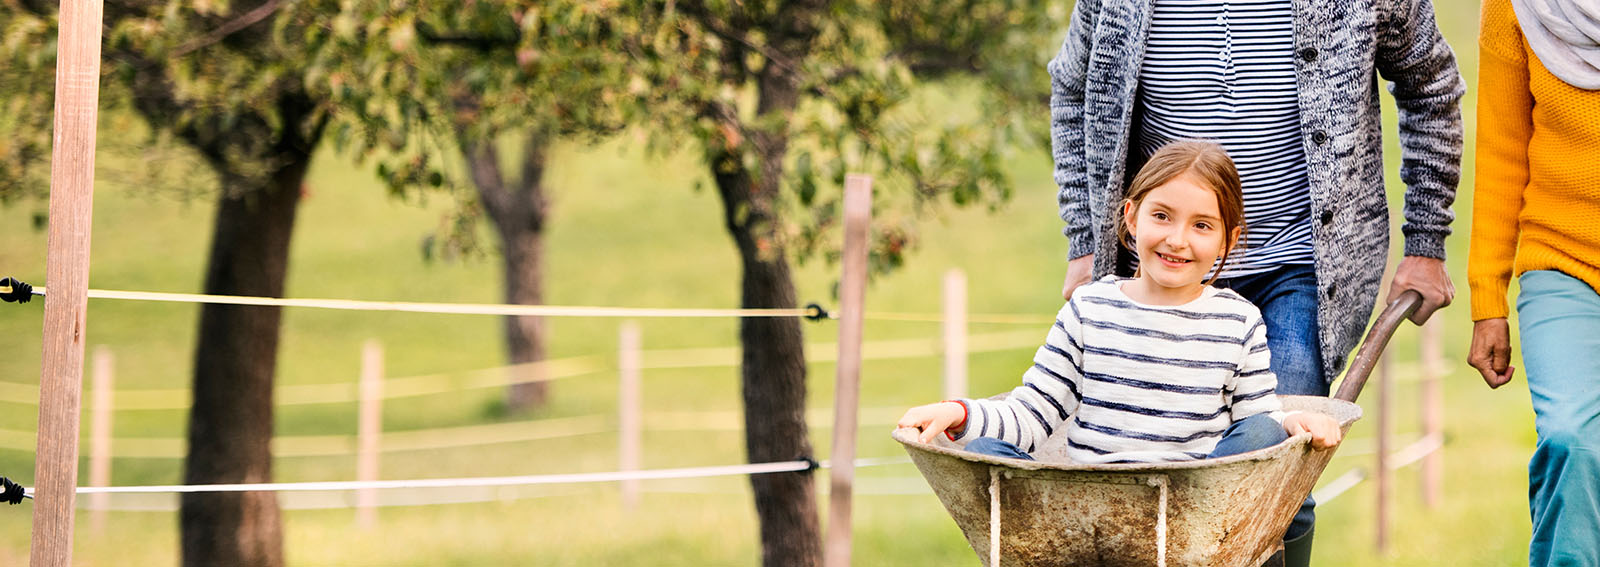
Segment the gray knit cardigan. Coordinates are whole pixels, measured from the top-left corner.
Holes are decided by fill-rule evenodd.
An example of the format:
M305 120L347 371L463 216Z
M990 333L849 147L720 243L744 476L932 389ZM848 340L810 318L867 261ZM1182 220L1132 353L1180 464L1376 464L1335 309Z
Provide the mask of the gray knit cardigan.
M1404 254L1443 259L1459 175L1463 135L1459 101L1465 91L1452 51L1439 32L1430 0L1293 0L1296 65L1302 136L1308 163L1314 220L1314 250L1320 300L1318 318L1324 375L1332 381L1372 315L1386 262L1389 238L1389 213L1385 189L1378 74L1388 81L1399 112L1400 176L1404 184ZM1065 43L1048 68L1052 78L1051 115L1055 180L1060 188L1058 203L1073 258L1096 252L1095 278L1113 270L1117 246L1114 232L1131 166L1128 151L1137 126L1135 97L1154 0L1077 0Z

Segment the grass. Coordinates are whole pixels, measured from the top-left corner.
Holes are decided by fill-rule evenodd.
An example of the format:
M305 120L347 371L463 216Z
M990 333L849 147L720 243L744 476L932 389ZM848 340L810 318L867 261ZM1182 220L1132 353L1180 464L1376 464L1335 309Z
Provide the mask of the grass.
M296 565L751 565L760 558L749 484L741 477L649 482L638 509L625 510L613 485L586 485L506 491L521 498L479 503L384 508L376 530L358 530L350 510L288 510L284 517L288 559ZM737 305L737 262L714 193L693 188L705 176L691 154L650 160L628 139L593 148L558 148L549 173L555 208L549 239L548 292L552 304L693 307ZM1462 362L1470 332L1463 284L1458 305L1444 311L1447 356L1456 363L1447 383L1446 499L1436 510L1420 506L1414 468L1398 472L1390 549L1374 550L1374 487L1369 481L1319 508L1318 565L1511 565L1523 563L1528 533L1524 463L1533 446L1531 409L1521 382L1491 393ZM288 291L289 296L456 302L499 302L499 274L494 258L427 262L419 252L422 238L439 226L450 208L443 198L390 199L367 173L326 152L313 167L295 238ZM1017 184L1013 200L996 211L941 211L917 225L924 244L903 270L872 283L869 310L937 312L941 274L952 267L966 271L973 313L1049 314L1058 306L1063 254L1046 156L1027 153L1008 164ZM504 363L498 320L490 317L328 311L286 310L278 379L283 384L351 383L358 371L362 341L382 340L389 376L460 372ZM212 212L207 199L184 201L178 195L205 193L212 179L164 174L162 182L177 190L151 191L119 172L139 166L133 158L102 154L95 216L91 283L96 288L190 292L199 290ZM910 465L863 468L855 508L855 558L860 565L976 565L976 557ZM92 300L87 343L113 349L119 389L186 388L198 310L192 305ZM570 438L384 455L383 479L614 471L615 433ZM615 376L602 373L556 382L554 404L533 416L504 416L496 388L393 401L385 407L384 428L393 431L616 412ZM91 530L88 513L79 513L74 560L81 565L173 565L178 550L175 512L110 512L104 533ZM652 371L643 377L647 412L740 412L737 369L710 367ZM867 361L861 378L862 407L903 407L939 398L940 361L930 358ZM661 429L645 435L645 468L733 464L745 460L739 430L683 431ZM36 304L0 307L0 382L37 382L41 308ZM43 282L46 239L30 220L43 203L0 209L0 273ZM737 344L736 325L727 320L645 320L640 322L646 349L724 347ZM606 319L551 319L550 356L612 355L619 322ZM356 413L352 403L285 407L276 418L279 435L353 434ZM1027 347L971 356L972 392L998 392L1014 386L1033 349ZM1442 0L1437 12L1472 84L1476 6L1461 0ZM353 479L353 457L278 458L274 474L280 482ZM118 437L183 437L186 414L174 409L118 412ZM113 485L179 483L182 463L175 459L117 459ZM0 511L0 565L20 564L28 554L29 504ZM812 261L798 268L799 298L829 305L835 267ZM869 321L867 340L938 336L936 324ZM810 369L810 406L831 409L834 366L815 362ZM861 456L903 455L879 423L864 427L858 441ZM0 402L0 430L33 431L36 407ZM0 473L31 485L32 453L0 449ZM1397 433L1415 432L1414 386L1396 386ZM1415 331L1407 328L1389 348L1400 361L1415 357ZM1451 238L1451 272L1463 283L1466 238ZM1471 181L1464 179L1456 232L1467 232ZM826 455L831 431L823 421L810 424L818 455ZM805 324L808 342L833 341L833 324ZM1324 478L1367 463L1367 458L1341 457ZM1350 438L1372 437L1372 418L1359 423ZM1017 325L974 325L974 333L1017 330ZM1471 139L1472 98L1465 101Z

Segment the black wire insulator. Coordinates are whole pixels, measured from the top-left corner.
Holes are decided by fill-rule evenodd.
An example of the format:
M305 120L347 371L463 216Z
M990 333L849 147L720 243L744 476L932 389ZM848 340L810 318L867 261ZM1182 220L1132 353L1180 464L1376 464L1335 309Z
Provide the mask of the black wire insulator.
M819 303L809 303L806 307L806 313L803 317L808 320L813 321L819 321L831 318L830 315Z
M796 472L810 473L822 467L811 455L805 455L795 459L807 463L807 468Z
M28 303L32 298L32 286L24 282L8 277L0 279L0 300L8 302Z
M20 503L25 498L25 492L23 487L16 483L4 477L0 477L0 500L13 505Z

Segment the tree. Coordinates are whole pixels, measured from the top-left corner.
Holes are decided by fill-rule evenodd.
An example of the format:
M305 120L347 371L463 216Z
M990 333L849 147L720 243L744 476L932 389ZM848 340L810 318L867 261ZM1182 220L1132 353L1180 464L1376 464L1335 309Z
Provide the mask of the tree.
M115 2L105 6L106 33L102 82L103 99L129 107L151 125L196 152L219 178L218 203L203 291L210 294L282 297L288 265L288 252L303 181L313 151L330 119L323 104L306 89L303 53L274 38L274 33L296 33L280 25L289 2L265 0L228 3ZM280 323L280 308L207 305L202 307L194 363L193 393L184 480L188 484L271 482L272 388ZM183 562L187 565L282 565L283 555L279 510L273 493L183 494L180 516ZM22 0L0 3L10 61L23 63L9 72L43 77L53 70L53 42L56 15L52 3ZM47 147L49 128L10 131L21 141L8 164L26 164L38 148ZM35 116L49 116L48 96L24 96L7 100L16 106L44 105L23 110Z
M789 257L836 256L830 235L837 228L843 178L847 171L875 172L879 178L875 209L909 208L913 214L895 218L875 213L874 241L872 266L879 271L895 268L914 241L909 218L926 207L946 200L956 205L996 203L1009 196L1009 180L1000 160L1018 142L1043 140L1046 92L1043 65L1054 48L1052 18L1043 1L925 3L907 0L754 0L670 0L632 2L610 21L639 24L637 73L668 97L665 103L679 119L664 125L663 131L697 139L723 204L723 222L741 257L741 306L747 308L793 308L797 303ZM796 319L747 318L740 321L741 367L748 458L753 462L783 461L813 456L805 420L806 369L799 323ZM814 488L809 472L752 475L766 565L816 565L821 558ZM958 109L925 108L935 103L916 98L930 78L966 90L972 96L955 98Z
M452 233L440 241L451 249L474 249L472 225L482 216L490 219L502 256L506 304L543 304L543 239L551 205L543 178L549 145L563 140L585 142L619 131L637 109L634 98L624 97L626 56L614 43L615 37L593 27L569 27L574 14L588 10L591 3L554 1L531 7L521 2L479 1L439 10L378 0L308 3L309 13L335 12L361 25L337 25L305 38L328 71L312 73L347 121L336 129L335 141L360 159L377 161L377 172L395 194L437 189L454 194L463 205ZM507 316L504 331L511 362L521 378L508 392L508 406L514 410L541 407L549 395L532 371L545 357L545 330L540 317ZM500 153L512 148L514 163L508 168ZM432 156L460 154L460 163Z

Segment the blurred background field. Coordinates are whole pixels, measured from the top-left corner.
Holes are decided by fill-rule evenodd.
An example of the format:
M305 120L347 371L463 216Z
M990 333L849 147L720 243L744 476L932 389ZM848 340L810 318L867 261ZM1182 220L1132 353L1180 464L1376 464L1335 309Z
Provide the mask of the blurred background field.
M743 476L645 482L641 506L626 511L614 483L506 489L492 502L384 507L374 530L358 529L351 509L286 509L286 554L291 565L757 565L760 549L749 485ZM598 147L556 147L547 183L555 205L548 237L547 300L550 304L655 307L732 307L738 305L737 258L721 224L720 206L692 149L673 156L648 156L639 137L626 135ZM1388 554L1373 547L1374 486L1366 482L1319 508L1316 554L1319 565L1512 565L1524 563L1528 530L1525 461L1533 446L1532 413L1521 380L1492 393L1463 361L1469 335L1464 272L1471 201L1473 93L1464 100L1468 149L1449 264L1458 286L1458 304L1442 312L1448 360L1444 503L1434 510L1421 506L1414 467L1398 472L1394 527ZM501 276L496 258L424 258L423 240L449 218L447 197L392 199L369 172L326 150L313 166L295 237L287 296L405 301L498 303ZM944 211L919 221L922 245L905 267L870 284L869 311L938 313L942 273L956 267L967 274L970 312L1049 316L1058 306L1064 253L1046 154L1014 154L1006 164L1017 184L1012 200L997 210ZM212 215L209 180L184 155L161 155L161 191L125 172L150 156L102 151L96 198L91 286L104 289L198 292ZM383 343L388 376L457 375L504 364L503 342L496 317L287 309L278 370L278 386L355 382L364 340ZM553 382L551 405L531 415L507 415L497 387L389 401L384 409L385 432L595 415L615 424L617 319L550 318L549 358L597 356L601 371ZM644 469L737 464L745 461L737 367L714 365L644 373ZM911 464L861 468L857 474L855 558L858 565L977 565L977 559ZM115 352L117 389L187 388L198 309L188 304L91 300L87 343ZM459 448L385 453L381 478L398 479L611 471L618 467L615 426L577 436ZM940 398L940 358L869 359L862 372L860 457L903 456L887 434L899 409ZM74 561L82 565L173 565L179 552L174 510L110 512L104 532L92 531L80 509ZM45 262L44 202L19 202L0 208L0 273L43 284ZM0 383L38 384L41 307L37 304L0 306ZM736 322L718 319L639 320L645 349L735 349ZM0 474L31 485L32 443L37 407L0 401ZM355 403L279 406L279 436L354 435ZM1435 9L1470 86L1475 85L1477 5L1466 0L1440 0ZM1019 347L971 356L972 393L985 395L1014 387L1034 348ZM355 459L351 456L278 457L273 472L280 482L354 479ZM115 414L116 438L183 438L184 410L127 410ZM828 455L834 367L816 361L810 365L811 434L820 459ZM112 485L181 484L181 461L171 458L118 458ZM0 510L0 566L26 562L31 508L26 504ZM832 306L837 266L812 260L797 275L801 301ZM868 320L867 341L938 337L938 323ZM1396 385L1396 432L1404 438L1418 431L1414 382ZM835 323L805 323L811 356L831 354ZM1397 362L1416 359L1416 328L1407 326L1388 349ZM1043 325L973 324L972 334L1038 331ZM1356 466L1370 466L1370 455L1337 457L1323 481ZM1398 201L1397 151L1389 128L1391 202ZM1367 394L1368 415L1349 439L1371 439L1374 396ZM137 125L103 124L101 139L116 137ZM417 490L416 499L450 498L450 490Z

